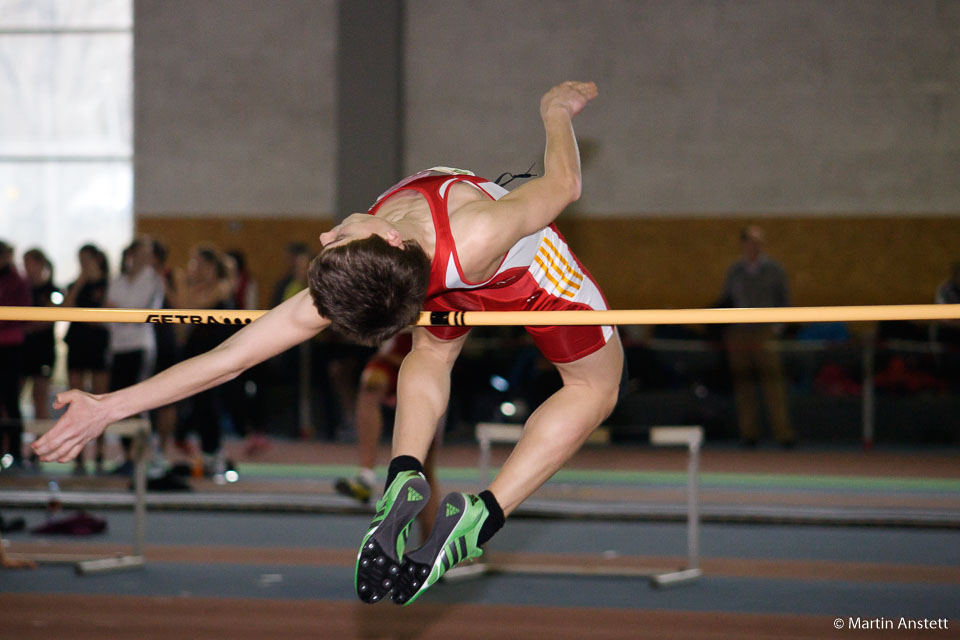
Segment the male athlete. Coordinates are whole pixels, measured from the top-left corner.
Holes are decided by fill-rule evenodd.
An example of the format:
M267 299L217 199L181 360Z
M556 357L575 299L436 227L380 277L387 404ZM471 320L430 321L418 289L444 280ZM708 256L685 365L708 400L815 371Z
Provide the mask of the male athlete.
M513 310L606 309L606 304L597 286L551 223L580 193L580 163L571 121L598 92L592 83L565 82L544 94L540 107L546 133L545 174L509 192L466 172L443 170L416 176L382 195L368 214L354 214L320 238L325 248L311 266L309 290L297 294L210 351L176 365L132 387L97 396L73 389L58 395L54 408L70 407L53 428L32 446L43 460L69 461L112 422L142 411L169 404L232 379L246 369L313 336L330 325L362 342L377 345L414 321L421 306L429 310ZM477 495L453 493L442 499L435 527L424 546L405 554L409 526L430 495L421 467L449 398L450 371L468 333L464 328L416 329L412 349L400 370L393 452L384 496L358 555L355 586L362 600L375 603L390 593L397 604L409 604L460 560L476 556L513 510L561 467L615 406L623 365L622 347L612 327L532 327L527 330L561 374L564 385L529 417L522 438L488 490Z
M429 268L423 307L428 310L562 310L607 308L601 292L552 223L562 210L580 196L579 156L571 121L598 92L592 83L566 82L550 90L541 100L541 115L546 129L545 174L509 193L494 183L460 170L437 168L409 177L381 196L367 214L354 214L320 238L324 249L311 266L310 285L319 310L339 330L361 341L376 341L388 319L377 311L386 293L376 277L382 265L365 278L357 277L360 264L382 264L392 252L412 271L418 261ZM421 466L449 399L450 372L470 329L462 328L415 329L412 352L404 359L399 376L393 451L384 495L358 554L354 585L361 600L374 603L391 593L395 603L409 604L460 560L480 556L482 546L503 525L505 517L559 469L610 412L616 403L623 366L622 346L612 327L528 327L541 353L557 366L564 386L539 407L527 421L522 438L489 489L477 495L452 492L442 499L432 534L421 548L405 553L408 530L429 491Z

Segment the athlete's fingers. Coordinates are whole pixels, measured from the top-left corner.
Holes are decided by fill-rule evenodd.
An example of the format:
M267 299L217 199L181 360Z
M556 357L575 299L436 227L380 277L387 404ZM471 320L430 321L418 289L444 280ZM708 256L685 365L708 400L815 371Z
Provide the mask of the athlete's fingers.
M67 411L56 421L55 425L32 444L32 449L45 460L52 460L61 450L69 440L71 445L78 439L82 437L82 420L78 421L78 408L84 400L89 397L87 393L73 389L57 394L54 409L60 409L67 406Z
M51 451L59 447L70 435L70 425L66 415L64 415L45 433L33 443L32 447L36 453L42 455Z
M597 96L598 94L598 90L596 84L592 82L586 83L579 83L575 88L578 92L589 100Z
M67 452L73 445L75 441L69 438L68 434L57 436L57 439L50 442L40 455L42 460L46 462L54 461Z
M83 397L84 392L76 389L70 389L70 390L58 393L55 398L54 408L59 409Z
M62 429L58 429L56 425L31 444L33 451L42 457L59 448L66 436Z
M69 456L70 452L76 448L81 448L86 445L86 440L81 434L77 433L78 434L72 434L53 452L48 456L62 462L63 461L71 459Z
M51 461L60 453L65 449L70 447L78 440L82 438L78 428L74 425L67 421L62 417L50 430L34 443L34 451L46 461Z
M58 462L64 463L69 461L75 459L80 452L84 447L86 443L78 443L72 447L71 447L67 454L58 458Z

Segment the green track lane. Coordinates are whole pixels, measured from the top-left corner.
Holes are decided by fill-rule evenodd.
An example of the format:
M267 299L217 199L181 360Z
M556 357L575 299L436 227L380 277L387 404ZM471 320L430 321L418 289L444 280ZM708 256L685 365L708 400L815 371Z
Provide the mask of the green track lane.
M705 488L836 490L926 492L960 493L960 478L891 477L757 473L700 472L700 484ZM550 481L556 483L581 483L668 487L686 485L686 471L652 471L573 469L560 469ZM332 480L355 473L356 469L354 465L325 465L242 463L237 468L241 478L248 477L269 480L297 479ZM479 482L478 469L468 467L440 467L438 474L441 481ZM46 463L43 469L57 475L70 475L73 464ZM384 466L376 470L381 477L387 474Z
M960 478L876 477L864 476L786 474L758 474L719 472L701 472L701 486L715 488L731 487L735 488L832 489L960 492ZM676 485L685 486L687 478L686 472L572 469L562 469L553 476L552 482L671 486ZM238 468L241 476L262 477L285 477L329 479L355 472L355 467L346 465L297 465L245 463ZM455 467L441 467L438 473L440 480L474 482L478 480L478 472L475 468ZM386 475L385 467L377 468L379 475Z

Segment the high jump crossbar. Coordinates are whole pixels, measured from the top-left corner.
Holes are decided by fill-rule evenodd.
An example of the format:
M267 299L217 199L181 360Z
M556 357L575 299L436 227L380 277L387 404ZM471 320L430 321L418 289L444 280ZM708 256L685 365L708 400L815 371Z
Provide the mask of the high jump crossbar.
M719 324L849 322L911 320L960 320L960 304L926 304L918 305L830 306L816 307L602 310L544 311L482 311L422 312L415 326L586 326L611 325ZM268 312L261 310L233 311L199 309L137 309L34 307L10 306L0 308L0 321L26 321L112 322L135 323L247 325Z

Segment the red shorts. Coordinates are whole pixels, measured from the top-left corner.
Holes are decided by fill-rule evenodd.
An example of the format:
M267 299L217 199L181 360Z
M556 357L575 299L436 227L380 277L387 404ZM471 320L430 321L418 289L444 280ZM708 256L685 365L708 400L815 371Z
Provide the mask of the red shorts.
M594 305L566 300L548 294L541 289L534 290L527 285L486 291L482 299L478 299L475 292L452 291L428 301L424 308L430 311L482 310L487 311L516 311L591 310L607 308L597 286L596 290L603 303ZM525 328L544 357L555 363L566 363L578 360L599 350L611 339L614 329L609 326L533 326ZM451 340L462 336L470 332L470 327L426 327L432 334L440 339ZM528 294L518 300L514 294L518 291ZM585 278L595 285L587 272Z

